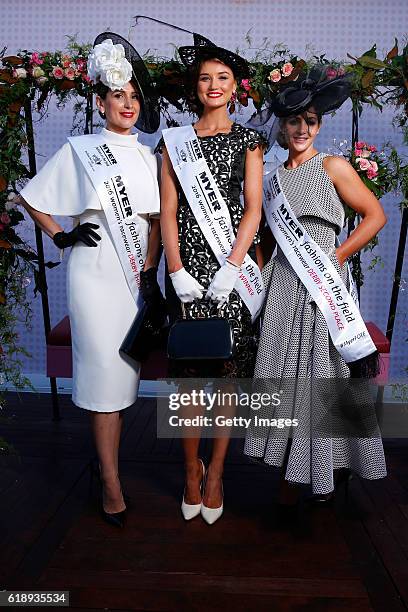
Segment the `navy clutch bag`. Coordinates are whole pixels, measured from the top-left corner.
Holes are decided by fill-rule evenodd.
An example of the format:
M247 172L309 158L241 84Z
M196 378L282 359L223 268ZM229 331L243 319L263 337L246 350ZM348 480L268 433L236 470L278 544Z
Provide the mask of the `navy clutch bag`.
M169 333L167 347L167 354L170 359L183 360L227 360L233 357L235 348L234 337L232 327L227 319L218 317L198 319L181 319L175 322L171 327Z

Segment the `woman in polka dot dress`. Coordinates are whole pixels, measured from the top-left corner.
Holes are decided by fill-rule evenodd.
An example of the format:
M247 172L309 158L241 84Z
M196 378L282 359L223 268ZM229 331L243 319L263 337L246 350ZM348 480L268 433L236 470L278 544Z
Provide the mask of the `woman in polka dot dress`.
M336 480L350 477L352 471L367 479L383 478L386 474L383 447L371 399L367 399L367 390L358 387L357 380L351 391L356 401L348 413L344 406L345 395L340 395L341 381L350 378L350 368L333 345L325 319L282 251L278 246L276 256L264 266L263 275L266 291L262 328L255 369L255 378L260 388L271 388L272 378L278 389L286 388L278 407L262 409L258 416L298 419L298 427L281 429L252 425L247 432L244 452L273 466L284 468L280 495L280 503L293 504L299 496L299 485L310 485L316 499L325 500L332 497ZM364 247L387 221L379 202L363 183L350 164L344 158L318 153L313 144L321 127L322 115L339 107L349 95L348 77L340 76L330 82L325 77L326 66L316 66L311 73L291 84L272 101L270 109L275 115L275 132L280 145L288 149L288 161L277 169L281 186L294 213L311 237L329 257L347 288L351 291L347 259ZM344 202L362 216L362 222L346 241L336 247L336 235L341 231L344 221ZM341 426L347 417L356 417L356 410L370 432L369 436L343 435L337 432L335 422ZM362 376L368 360L359 364L359 372L352 371L352 376ZM323 427L329 423L331 436Z

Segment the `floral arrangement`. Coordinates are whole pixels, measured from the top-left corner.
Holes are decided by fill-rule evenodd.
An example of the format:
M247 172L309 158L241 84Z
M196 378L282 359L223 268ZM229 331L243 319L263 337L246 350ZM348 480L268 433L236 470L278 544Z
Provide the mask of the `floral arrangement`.
M92 91L92 83L98 76L109 87L117 85L127 74L121 49L112 50L107 43L86 63L92 45L78 43L69 36L66 51L33 51L23 50L12 56L0 55L0 143L2 153L0 159L0 253L2 264L0 271L0 358L3 377L21 387L29 383L20 376L19 354L26 353L19 345L17 323L22 320L29 326L30 308L26 292L32 277L35 286L40 291L37 256L18 234L18 227L24 216L12 203L13 195L30 175L22 160L22 153L27 145L26 124L22 109L32 101L38 111L52 95L60 108L71 98L75 103L73 112L82 112L85 98L89 98ZM235 100L231 101L230 111L234 113L237 105L247 106L251 99L256 109L261 109L268 96L278 93L281 87L297 79L300 73L309 69L315 61L327 63L327 78L334 78L347 71L353 74L353 91L352 96L354 107L361 114L365 103L381 108L383 101L396 105L401 111L397 125L408 127L408 44L399 53L397 41L383 60L378 58L375 45L359 57L348 56L355 62L346 65L327 60L324 55L306 61L294 55L282 44L270 49L266 40L263 46L252 53L249 78L241 80L238 86ZM183 77L186 69L175 55L172 59L149 56L144 58L157 90L161 111L169 126L175 124L174 107L180 112L190 112L191 108ZM395 176L391 177L384 154L360 140L349 154L349 159L367 186L380 198L398 182ZM407 193L407 167L405 166L403 194ZM79 131L83 131L83 124L74 116ZM101 62L107 66L102 79ZM247 44L251 44L247 34Z
M41 98L43 92L60 94L65 91L75 90L77 94L84 96L90 91L90 79L87 73L87 58L90 46L86 45L80 46L72 43L67 52L58 51L54 52L31 52L24 50L13 56L2 57L2 63L3 67L0 71L0 80L11 86L22 80L26 89L37 89Z
M293 81L297 80L300 73L306 66L306 62L297 58L292 58L288 60L283 59L274 66L272 68L267 76L268 83L271 93L276 94L281 86Z
M252 99L256 109L260 109L265 101L272 95L278 94L281 87L293 81L296 81L300 74L308 68L306 61L296 56L290 54L286 48L273 50L271 57L260 61L250 62L251 76L248 83L242 83L238 91L238 101L245 107L248 103L248 99Z
M378 151L376 145L371 145L363 141L357 141L355 145L350 157L350 161L358 173L361 179L370 190L379 198L389 191L391 183L391 179L389 170L385 161L385 154Z
M399 127L403 129L406 144L408 144L408 43L405 45L400 54L398 52L398 42L396 38L394 48L388 53L386 66L383 72L383 81L388 90L385 102L395 104L399 111L394 123Z
M255 63L252 67L251 71L253 76L248 79L242 79L238 86L236 95L231 101L230 108L230 112L234 112L236 101L245 108L251 98L256 108L260 108L262 104L269 92L274 93L278 91L281 86L297 79L300 73L306 65L306 62L295 57L290 60L281 60L277 63L272 65Z

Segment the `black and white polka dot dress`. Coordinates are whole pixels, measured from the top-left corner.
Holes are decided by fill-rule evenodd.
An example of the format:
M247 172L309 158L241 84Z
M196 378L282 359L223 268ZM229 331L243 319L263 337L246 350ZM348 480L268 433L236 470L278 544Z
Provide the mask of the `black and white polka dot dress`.
M347 417L347 411L342 412L342 396L336 398L336 381L347 379L350 384L350 370L332 343L325 320L279 247L276 256L263 268L266 296L261 333L255 368L256 385L260 390L283 389L280 406L263 408L258 411L258 417L299 419L299 428L258 427L254 425L247 431L244 452L273 466L285 466L285 478L293 483L312 484L313 494L325 494L333 490L333 469L350 468L364 478L374 479L386 476L386 469L382 442L375 418L374 407L366 389L361 391L364 397L364 419L371 434L366 437L338 435L329 407L336 413L337 422ZM293 210L309 234L329 257L350 291L347 265L340 266L334 252L336 234L340 232L344 222L344 210L343 205L323 165L325 154L319 153L296 168L287 170L283 165L278 170L282 188ZM329 428L315 427L328 419L329 414L331 420ZM334 436L323 433L336 431ZM354 386L352 393L360 393Z

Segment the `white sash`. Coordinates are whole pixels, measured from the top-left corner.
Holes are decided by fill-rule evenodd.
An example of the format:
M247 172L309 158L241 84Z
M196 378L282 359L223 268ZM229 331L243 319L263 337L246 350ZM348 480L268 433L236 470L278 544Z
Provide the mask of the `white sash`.
M133 298L138 301L140 281L140 272L143 268L147 252L147 246L140 228L136 213L132 207L132 203L129 199L125 176L118 161L101 134L68 138L68 140L84 167L96 191L101 203L117 253Z
M163 136L169 156L184 193L199 226L218 261L222 266L230 254L235 238L234 232L229 211L201 150L201 145L193 127L191 125L167 129L163 130ZM260 269L247 253L243 262L235 288L251 313L252 321L256 318L262 307L264 296L264 289Z
M355 361L374 352L376 348L369 334L356 304L329 258L308 234L293 212L281 188L278 172L274 171L264 177L264 199L263 204L267 221L279 246L299 278L324 316L333 344L346 362Z

